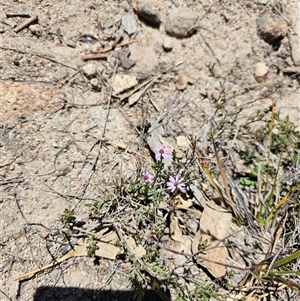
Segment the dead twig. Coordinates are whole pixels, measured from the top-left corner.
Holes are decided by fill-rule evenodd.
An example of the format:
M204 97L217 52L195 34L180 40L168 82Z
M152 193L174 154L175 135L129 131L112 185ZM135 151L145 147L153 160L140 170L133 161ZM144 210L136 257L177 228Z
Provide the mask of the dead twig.
M108 57L107 55L103 54L97 54L95 55L86 55L82 57L82 60L86 61L90 60L94 60L107 59Z
M0 289L0 292L7 300L12 301L12 299L8 297L9 296Z
M110 46L108 47L103 49L103 50L100 51L100 53L104 53L112 50L118 48L129 45L133 43L136 43L137 41L137 39L133 39L135 40L125 41L120 43L115 46L116 47Z
M24 180L24 178L14 178L6 180L5 180L1 182L0 181L0 185L5 185L10 184L23 182Z
M90 150L88 154L89 154L94 147L98 144L99 144L98 150L91 168L91 170L90 174L82 185L83 187L82 195L84 195L84 194L93 175L96 169L97 164L100 156L100 153L104 139L105 134L109 115L110 111L111 102L113 89L113 85L116 73L117 72L118 62L117 62L115 66L113 76L112 75L111 87L108 101L107 108L106 116L104 121L103 130L101 136L93 146ZM75 204L74 208L75 208L80 204L81 200L80 200ZM81 168L81 171L87 160L87 156Z
M120 229L117 224L118 223L113 223L114 229L115 229L120 240L124 245L125 248L129 254L134 254L124 237ZM157 279L157 276L146 266L142 260L138 258L139 259L137 259L139 263L146 272L151 276L156 279Z
M33 17L32 17L29 19L23 22L14 29L15 32L17 33L23 29L27 27L39 19L37 18L39 17L35 16Z
M14 194L14 200L18 209L18 210L20 213L23 219L25 220L26 224L28 224L28 222L26 218L21 209L17 199L17 196L18 195Z
M148 88L149 88L150 84L151 84L157 80L161 75L161 74L154 76L149 79L145 81L141 84L137 86L132 90L120 98L119 100L122 101L127 98L134 94L135 92L139 90L143 87L149 84L145 90Z
M28 13L6 13L6 17L9 18L19 17L30 18L31 15Z

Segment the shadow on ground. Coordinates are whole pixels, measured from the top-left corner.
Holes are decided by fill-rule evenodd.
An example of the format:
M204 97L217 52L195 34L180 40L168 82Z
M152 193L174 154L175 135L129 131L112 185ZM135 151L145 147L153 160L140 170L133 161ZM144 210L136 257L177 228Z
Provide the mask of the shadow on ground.
M59 300L67 301L83 301L81 300L89 301L89 300L93 301L97 300L106 301L132 301L137 300L137 296L136 292L132 291L123 291L101 290L84 289L80 288L70 287L62 288L64 287L49 287L45 286L37 289L34 295L34 301L61 301ZM170 292L168 290L164 292L162 291L157 292L150 290L144 290L144 296L141 300L148 301L160 301L171 300L170 296Z

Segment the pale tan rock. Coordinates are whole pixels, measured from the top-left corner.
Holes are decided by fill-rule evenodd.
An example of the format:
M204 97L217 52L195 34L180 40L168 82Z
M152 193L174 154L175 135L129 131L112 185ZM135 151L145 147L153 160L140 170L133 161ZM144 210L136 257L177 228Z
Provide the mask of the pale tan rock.
M179 72L179 75L176 82L176 89L179 90L184 90L186 87L188 83L193 84L195 83L195 80L193 76L191 76L190 72L189 72L186 70L181 70L183 71Z
M43 29L41 25L37 24L34 24L29 26L29 31L30 29L31 34L36 36L39 37L42 35Z
M288 25L286 21L281 17L276 15L267 14L263 14L265 15L260 16L258 20L257 26L258 30L258 35L264 40L269 43L271 43L286 36L288 29Z
M187 8L178 8L171 10L168 16L165 27L166 33L171 36L173 36L179 38L183 38L191 36L196 30L197 29L198 15L196 12L191 9Z
M98 75L97 66L95 63L89 63L85 65L82 68L82 70L85 76L89 79L95 78Z
M100 91L101 89L101 85L98 79L94 78L90 80L90 82L94 90Z
M115 76L113 88L114 94L118 94L137 85L138 83L138 82L135 76L131 75L122 74L118 74Z
M264 63L260 62L259 62L255 64L254 71L254 76L257 82L260 83L265 83L266 81L269 70L269 69Z

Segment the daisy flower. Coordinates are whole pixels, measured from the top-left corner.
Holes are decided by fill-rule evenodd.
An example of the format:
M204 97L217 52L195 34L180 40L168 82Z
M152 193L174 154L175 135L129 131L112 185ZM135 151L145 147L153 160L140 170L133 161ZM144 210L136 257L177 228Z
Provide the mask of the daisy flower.
M164 145L160 145L154 148L155 155L155 159L158 161L164 159L168 159L170 156L170 148L164 146Z
M148 172L143 172L141 176L141 181L145 183L152 183L154 178L154 176Z
M182 182L183 180L179 178L179 174L178 176L177 174L175 178L171 176L170 175L169 182L167 182L167 189L173 192L177 189L183 192L185 191L185 187L186 185Z

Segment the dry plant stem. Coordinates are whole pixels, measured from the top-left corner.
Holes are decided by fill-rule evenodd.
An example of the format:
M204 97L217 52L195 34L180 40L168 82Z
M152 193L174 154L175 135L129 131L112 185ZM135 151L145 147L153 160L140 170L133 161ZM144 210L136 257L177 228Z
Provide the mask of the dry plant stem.
M80 72L82 71L80 70L78 70L64 80L62 84L59 85L59 88L61 88L72 78Z
M14 194L14 200L18 209L18 210L20 213L23 219L25 220L26 224L28 224L28 222L26 218L21 209L17 199L17 196L18 195Z
M12 299L10 298L0 289L1 294L6 298L6 300L12 301Z
M227 206L228 204L235 216L238 220L240 224L242 223L242 219L238 212L237 211L236 207L233 201L229 190L228 183L226 179L226 176L220 160L219 157L215 144L214 139L212 139L213 146L217 162L220 172L222 178L223 184L225 187L227 198L224 198L224 196L223 196L223 200Z
M6 17L8 18L19 17L30 18L30 14L28 13L6 13Z
M99 159L100 153L102 146L103 140L105 135L106 129L107 124L110 111L111 102L113 87L114 81L118 66L118 61L115 66L114 71L112 78L111 85L110 93L108 101L107 108L106 116L104 121L103 130L100 138L97 142L93 147L93 149L96 144L99 144L99 147L93 163L91 169L90 175L86 179L84 184L82 184L83 188L82 194L83 196L93 175L95 171L96 166ZM74 207L75 208L80 204L81 200L80 199ZM87 160L87 158L86 158L84 164L83 162L82 169L85 164Z
M122 114L130 126L133 128L137 135L138 135L142 134L140 132L135 125L131 122L126 114L122 108L118 107L118 109Z
M33 17L32 17L29 19L23 22L14 29L15 32L17 33L23 29L27 27L31 24L38 20L38 18L39 17L35 16Z
M160 74L155 76L154 76L147 80L141 84L137 86L131 91L126 94L119 99L121 101L122 101L127 98L134 94L135 92L139 90L143 87L149 84L151 84L157 80L161 75Z
M136 40L126 41L123 42L118 44L114 47L111 46L104 49L99 52L102 53L110 51L114 49L115 47L115 49L118 48L128 45L133 44L131 43L135 43L139 40L135 39Z
M121 242L123 243L125 248L129 254L134 254L130 247L126 241L117 223L115 222L114 221L113 225ZM157 277L144 263L141 259L137 258L137 259L139 263L146 272L151 276L156 279L157 279Z
M108 277L105 283L101 286L96 289L100 290L104 288L109 284L112 279L113 276L116 272L120 265L121 264L117 264L116 266Z
M23 182L25 179L23 178L12 178L14 179L10 179L0 182L0 185L5 185L10 184Z
M17 258L24 261L31 261L31 259L23 257L23 256L13 254L13 253L8 252L1 250L0 251L0 252L9 256L11 256L15 258Z
M94 60L106 59L109 57L106 55L102 54L99 54L95 55L86 55L81 58L85 61L92 60Z

